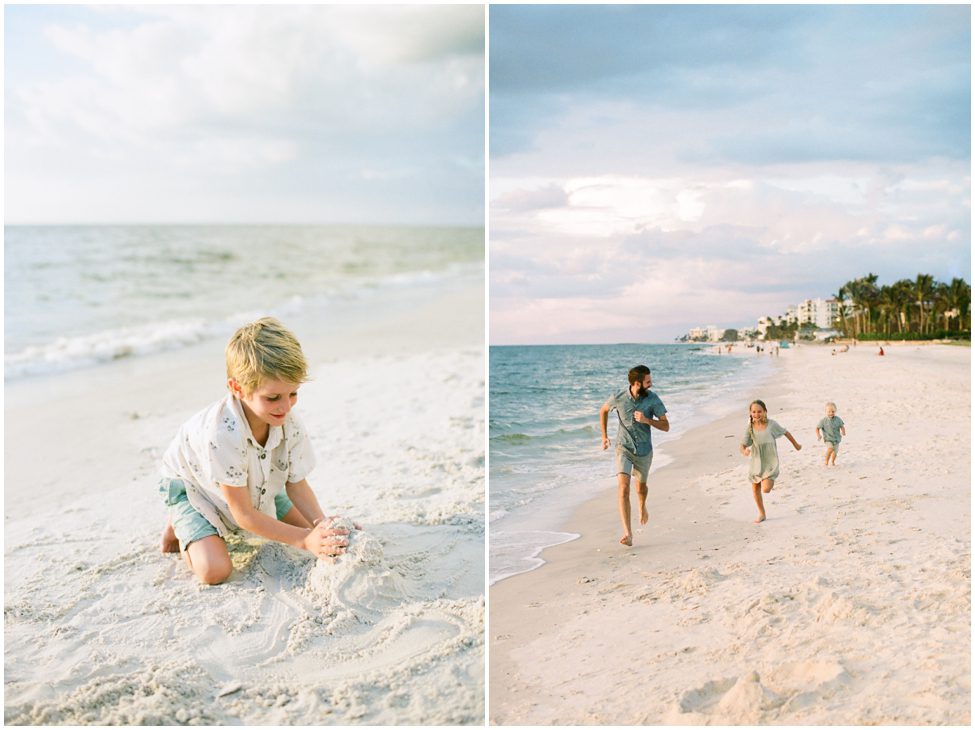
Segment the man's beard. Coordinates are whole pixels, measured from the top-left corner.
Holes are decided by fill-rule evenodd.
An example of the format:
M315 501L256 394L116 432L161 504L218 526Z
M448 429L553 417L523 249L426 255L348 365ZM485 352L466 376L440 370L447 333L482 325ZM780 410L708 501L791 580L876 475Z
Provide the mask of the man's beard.
M641 385L637 391L637 395L639 398L643 398L647 396L648 392L648 390Z

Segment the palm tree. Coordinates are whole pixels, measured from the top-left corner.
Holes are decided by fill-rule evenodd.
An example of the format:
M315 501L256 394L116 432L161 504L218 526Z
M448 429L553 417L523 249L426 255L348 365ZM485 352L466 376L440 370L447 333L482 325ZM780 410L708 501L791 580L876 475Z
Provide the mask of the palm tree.
M876 283L878 279L877 275L869 272L868 275L859 279L861 287L860 294L865 312L864 330L868 332L873 330L872 319L873 321L873 313L879 293Z
M890 323L892 318L898 313L898 304L894 290L892 286L882 285L879 290L876 302L877 307L880 315L882 327L884 334L889 338L891 331Z
M966 317L970 315L971 287L962 278L953 278L951 282L948 286L948 298L949 304L952 310L957 310L958 324L959 331L965 330Z
M932 318L936 324L939 317L943 318L943 329L948 331L950 324L950 319L952 315L952 309L950 305L950 293L948 285L942 282L934 282L932 292ZM931 328L934 329L934 323Z
M925 331L926 318L925 317L925 310L926 302L932 298L933 294L933 285L934 281L933 276L919 273L914 283L914 295L919 311L919 332L923 334Z
M842 285L838 290L834 297L838 303L840 327L845 336L848 334L848 325L846 319L847 309L846 304L846 300L848 293L846 285Z
M864 288L862 279L858 278L845 283L845 289L849 298L852 302L853 328L853 337L857 338L862 330L861 321L863 294Z
M910 321L911 308L913 304L913 282L907 279L902 279L891 285L892 297L896 303L898 316L898 332L911 332Z

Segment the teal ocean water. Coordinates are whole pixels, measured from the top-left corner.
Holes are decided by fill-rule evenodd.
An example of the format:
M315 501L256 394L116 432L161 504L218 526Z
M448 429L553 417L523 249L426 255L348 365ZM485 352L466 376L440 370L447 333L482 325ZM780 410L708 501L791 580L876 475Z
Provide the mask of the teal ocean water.
M283 319L328 317L338 305L364 301L381 307L384 297L466 278L483 279L484 244L482 228L333 226L315 225L141 226L4 226L5 376L7 380L92 366L114 360L181 348L209 338L226 338L238 325L270 313Z
M628 369L644 363L653 371L653 390L665 403L673 428L666 434L654 430L654 470L667 463L667 443L689 429L727 413L738 404L732 400L739 391L768 374L772 365L766 357L719 356L713 345L622 345L494 346L490 348L489 452L490 458L490 577L491 583L543 565L538 556L542 549L577 537L557 529L576 506L615 485L613 449L601 450L598 411L609 395L625 387ZM611 413L608 432L615 446L617 425Z

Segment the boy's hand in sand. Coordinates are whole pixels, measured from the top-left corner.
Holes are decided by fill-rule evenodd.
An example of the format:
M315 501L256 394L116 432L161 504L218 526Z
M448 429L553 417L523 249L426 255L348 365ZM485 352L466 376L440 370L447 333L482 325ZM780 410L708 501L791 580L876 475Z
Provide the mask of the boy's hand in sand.
M332 561L346 551L349 543L348 536L348 530L341 528L336 528L326 525L323 521L310 530L303 542L303 548L312 553L315 557Z

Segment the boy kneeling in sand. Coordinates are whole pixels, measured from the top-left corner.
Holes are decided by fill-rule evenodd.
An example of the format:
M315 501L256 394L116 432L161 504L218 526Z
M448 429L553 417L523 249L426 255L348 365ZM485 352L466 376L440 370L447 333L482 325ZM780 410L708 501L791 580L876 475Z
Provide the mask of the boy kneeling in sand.
M196 576L204 583L217 584L230 577L232 566L224 538L240 529L311 552L315 557L333 560L348 548L348 530L332 527L332 518L326 518L306 478L316 463L305 426L292 411L300 385L307 379L307 365L296 337L274 318L266 317L238 329L226 346L228 396L192 416L179 430L163 457L160 492L169 508L169 522L162 535L162 552L180 552Z

